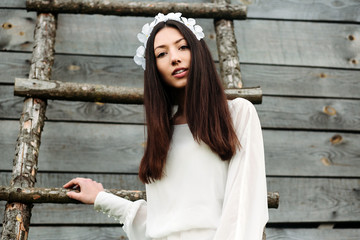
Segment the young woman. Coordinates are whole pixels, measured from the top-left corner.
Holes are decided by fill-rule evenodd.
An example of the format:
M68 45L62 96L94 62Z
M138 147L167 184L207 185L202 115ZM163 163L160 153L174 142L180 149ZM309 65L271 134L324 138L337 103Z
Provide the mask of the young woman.
M124 229L130 240L158 239L171 240L262 240L263 229L268 219L267 196L264 161L263 143L260 123L255 108L249 101L242 99L227 101L209 51L203 39L204 35L200 26L195 25L195 20L182 18L180 13L171 13L167 15L158 14L152 24L146 24L138 37L144 45L139 47L134 60L145 69L144 76L144 100L147 128L147 145L139 169L139 177L146 184L147 202L143 200L132 202L105 192L102 185L89 179L75 178L63 186L67 188L77 185L81 188L79 193L69 192L69 197L94 205L96 209L113 216L124 224Z

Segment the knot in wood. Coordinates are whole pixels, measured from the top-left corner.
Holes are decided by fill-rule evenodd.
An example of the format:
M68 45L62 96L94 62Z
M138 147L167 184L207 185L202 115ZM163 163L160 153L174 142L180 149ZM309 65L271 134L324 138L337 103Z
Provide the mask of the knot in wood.
M2 24L2 28L7 29L11 29L13 27L11 23L6 22Z
M348 38L350 41L354 41L355 39L356 38L352 35L349 35Z
M327 166L331 166L333 164L331 160L325 157L323 157L322 159L321 157L321 161L323 165Z
M341 143L343 141L343 137L342 136L337 134L338 135L333 135L335 136L331 137L330 141L333 145Z
M358 65L358 60L354 59L349 60L351 61L351 63L356 65L357 63Z
M325 106L323 109L323 112L328 115L331 116L337 115L336 114L337 112L336 111L333 107L329 106Z
M326 78L328 76L324 73L321 73L320 76L320 78Z

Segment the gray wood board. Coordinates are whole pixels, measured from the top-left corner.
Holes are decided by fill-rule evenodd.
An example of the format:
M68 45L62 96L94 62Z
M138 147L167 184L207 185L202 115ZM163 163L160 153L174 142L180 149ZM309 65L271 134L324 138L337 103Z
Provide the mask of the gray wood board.
M360 86L359 82L360 74L360 70L345 70L321 68L295 67L263 65L243 64L240 65L245 87L261 86L264 95L301 96L331 97L348 98L360 98ZM130 87L143 87L143 70L133 62L132 58L71 55L56 55L52 75L52 79L72 82L101 84L110 85L120 85ZM30 64L31 53L7 52L0 52L0 70L2 73L0 77L0 83L13 83L16 76L17 77L23 78L28 76Z
M232 0L232 3L245 3L248 7L247 18L283 19L296 20L334 21L352 21L356 22L360 21L360 5L358 1L350 0L337 1L319 0L314 1L312 0L274 0L270 1L266 0L250 0L252 1L244 0Z
M266 240L277 240L281 239L292 240L347 240L358 240L360 235L360 229L306 229L302 228L298 229L286 228L266 228Z
M26 0L2 0L0 3L0 7L13 8L26 8Z
M268 177L268 191L279 191L280 195L280 205L278 209L269 209L270 218L269 223L287 223L310 222L329 222L334 223L348 221L358 221L359 211L360 211L359 190L360 184L359 179L342 179L320 178L278 178ZM41 205L35 205L32 212L31 224L116 224L115 220L93 210L93 206L73 204L64 205L56 204L43 204ZM4 207L5 202L0 202L0 209ZM0 216L1 223L4 217Z
M263 128L297 129L323 130L342 131L349 131L360 132L360 107L359 100L335 99L312 98L282 97L264 96L262 104L256 106ZM62 121L106 122L121 123L130 123L143 124L145 119L143 109L143 105L135 105L100 103L63 101L49 101L46 115L49 120ZM1 86L0 91L0 119L18 119L21 113L23 101L22 97L13 96L13 86Z
M145 190L145 186L139 179L137 174L109 174L82 173L78 172L69 172L57 173L39 172L36 177L37 180L35 185L36 187L51 188L60 188L67 182L76 177L87 178L93 179L93 180L103 184L103 187L109 189L139 190ZM10 184L11 176L11 172L1 172L0 177L0 186L7 186Z
M246 0L232 0L232 4L246 4L248 8L247 18L252 18L281 19L300 20L331 21L349 21L360 22L360 5L357 1L351 0L336 1L320 0L315 1L309 0L301 0L296 1L282 0L269 1L265 0L250 1ZM0 7L15 8L25 8L25 0L3 0L0 3ZM210 2L206 0L198 0L194 1L186 0L181 0L181 2ZM179 2L172 0L168 0L165 2ZM158 0L156 1L152 0L152 2L163 1L165 0Z
M289 21L254 20L235 21L235 31L237 39L239 54L241 62L267 64L328 67L359 69L359 57L360 45L359 38L360 26L352 24L324 23ZM105 16L97 15L68 15L60 14L58 18L58 26L55 50L59 53L98 55L123 56L132 57L139 45L136 35L140 30L141 26L150 20L150 18ZM21 51L32 51L32 40L28 36L32 32L31 23L27 18L34 18L35 14L31 17L31 13L19 10L2 10L0 16L0 22L9 22L20 26L17 28L1 29L0 34L1 39L0 48L8 50ZM199 19L198 23L203 27L206 34L205 40L208 44L215 59L217 59L217 54L213 21L208 19ZM350 35L354 38L350 41Z
M360 65L359 62L360 40L350 40L350 35L356 39L360 32L360 26L351 24L316 23L308 22L267 21L263 20L249 20L247 21L235 21L234 26L237 39L240 61L250 63L275 64L305 66L321 66L359 69Z
M56 226L30 226L29 239L48 240L120 240L118 239L127 240L128 238L122 228L118 226L112 227L100 227L96 226L92 227L78 227ZM338 240L358 240L360 235L360 229L304 229L270 228L266 228L266 239L271 240L287 239L288 240Z
M92 172L115 173L137 173L139 164L143 153L144 140L144 127L139 125L99 124L79 123L47 122L45 126L39 156L39 170L55 172ZM264 130L266 166L267 175L272 176L324 176L347 177L358 177L360 170L359 156L360 152L360 139L358 134L323 132L289 131ZM14 156L15 142L18 132L18 121L1 121L0 144L0 170L12 170L12 160ZM336 139L341 141L331 143L331 139Z

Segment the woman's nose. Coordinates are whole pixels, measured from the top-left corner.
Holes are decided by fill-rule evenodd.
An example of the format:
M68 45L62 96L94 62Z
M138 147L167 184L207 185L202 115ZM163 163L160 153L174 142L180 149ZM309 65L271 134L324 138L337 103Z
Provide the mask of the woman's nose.
M173 66L178 64L181 63L181 60L179 55L175 53L171 53L171 63Z
M176 65L182 62L181 61L180 59L173 59L172 61L172 65Z

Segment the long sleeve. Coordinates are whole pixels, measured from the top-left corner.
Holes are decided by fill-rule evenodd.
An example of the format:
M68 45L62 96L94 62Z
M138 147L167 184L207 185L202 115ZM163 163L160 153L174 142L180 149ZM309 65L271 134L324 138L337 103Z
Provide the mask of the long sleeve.
M100 192L97 196L94 205L94 209L108 215L109 217L111 216L124 225L123 229L127 234L130 240L142 240L151 239L146 237L146 229L147 207L145 200L140 200L133 202L106 192Z
M268 219L267 194L265 171L263 141L260 123L258 116L254 107L249 101L242 99L235 99L229 105L236 133L240 141L240 149L230 162L221 219L214 240L261 240L264 227Z

